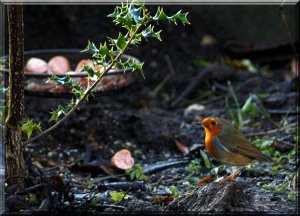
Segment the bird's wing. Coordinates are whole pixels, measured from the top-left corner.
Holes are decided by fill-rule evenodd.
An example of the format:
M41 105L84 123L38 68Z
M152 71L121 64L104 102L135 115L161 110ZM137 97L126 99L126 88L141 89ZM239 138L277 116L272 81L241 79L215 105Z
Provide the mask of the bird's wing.
M228 149L233 152L238 152L247 156L254 157L253 155L258 155L262 154L258 148L253 144L249 142L243 134L238 130L234 128L230 128L228 132L229 133L222 133L219 135L218 136L219 139L222 145L223 145ZM231 135L229 136L228 134L229 134Z
M229 151L241 154L245 156L259 160L259 161L272 162L285 168L290 170L290 169L286 167L286 166L279 162L274 160L270 157L261 153L259 149L253 144L249 142L243 134L238 130L234 128L234 131L231 131L231 136L229 137L230 136L224 134L220 134L219 137L220 143L226 147Z

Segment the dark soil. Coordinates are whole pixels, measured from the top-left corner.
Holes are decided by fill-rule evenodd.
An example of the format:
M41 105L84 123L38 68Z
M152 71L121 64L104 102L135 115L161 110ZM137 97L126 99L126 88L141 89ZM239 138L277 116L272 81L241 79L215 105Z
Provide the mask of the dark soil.
M190 12L191 26L176 26L166 23L158 26L163 29L162 43L152 40L138 48L131 49L128 53L145 62L145 79L138 75L134 83L119 93L93 98L82 106L72 117L53 132L26 147L27 163L30 173L27 190L6 186L6 212L40 213L50 211L56 213L94 213L181 212L236 212L297 213L298 209L297 199L290 196L294 192L297 198L295 173L280 168L272 170L275 165L270 163L257 163L243 169L236 181L223 184L211 183L197 186L200 178L212 176L213 180L230 173L232 169L225 167L208 155L213 168L206 168L198 148L205 151L204 146L204 129L193 120L196 116L206 117L215 115L232 121L225 103L225 98L236 116L237 110L234 100L229 92L227 82L231 81L241 105L253 94L265 94L255 101L267 110L269 116L259 113L255 116L245 113L243 132L247 134L265 132L267 133L248 136L251 141L274 138L274 143L267 146L267 153L273 157L281 155L282 162L292 169L296 168L296 153L292 154L296 147L295 134L297 118L296 107L297 78L285 79L285 73L290 71L290 59L270 61L268 69L254 60L258 72L254 73L243 67L227 63L222 56L234 57L231 51L223 45L231 39L231 35L215 23L214 18L192 12L191 6L166 6L166 12L171 13L181 9ZM115 36L118 30L106 16L114 7L72 6L24 6L25 24L25 46L27 50L57 48L85 48L88 39L97 43L109 35ZM59 104L68 102L68 99L25 96L25 115L40 123L44 129L51 125L49 112ZM117 150L130 149L136 163L142 166L146 172L147 179L139 183L131 180L125 173L110 166L110 159ZM221 69L208 74L190 94L173 107L171 105L204 69L198 62L202 59L217 64ZM171 137L175 138L188 148L199 144L197 149L183 156ZM206 33L215 37L216 43L206 47L201 45L201 40ZM199 160L201 167L198 173L193 173L186 168L191 160ZM126 197L118 202L113 200L109 194L113 191L119 192L126 191ZM180 194L173 194L170 186L176 186ZM157 166L158 162L165 164L174 161L173 165ZM226 67L230 67L230 73L223 73ZM267 132L274 129L274 133Z

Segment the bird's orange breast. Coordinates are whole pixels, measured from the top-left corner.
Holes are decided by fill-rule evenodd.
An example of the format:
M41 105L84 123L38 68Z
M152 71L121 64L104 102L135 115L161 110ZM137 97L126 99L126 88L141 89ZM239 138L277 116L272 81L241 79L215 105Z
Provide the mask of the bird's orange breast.
M213 145L213 140L215 136L215 135L209 132L208 129L205 128L206 135L205 136L205 146L210 155L211 155L217 159L219 158L219 154Z

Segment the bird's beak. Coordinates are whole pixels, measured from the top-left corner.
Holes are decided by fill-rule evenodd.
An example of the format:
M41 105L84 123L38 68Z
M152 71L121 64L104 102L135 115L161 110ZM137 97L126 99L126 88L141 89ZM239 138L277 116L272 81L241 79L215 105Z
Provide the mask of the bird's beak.
M201 122L202 126L206 128L208 127L208 124L205 122Z

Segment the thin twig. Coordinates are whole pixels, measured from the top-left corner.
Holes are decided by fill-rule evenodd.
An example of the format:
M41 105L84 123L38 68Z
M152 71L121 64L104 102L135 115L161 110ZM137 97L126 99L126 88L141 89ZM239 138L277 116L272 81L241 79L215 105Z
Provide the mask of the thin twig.
M174 67L168 54L167 54L164 56L167 63L167 65L171 74L173 79L175 79L176 75L176 71Z
M48 183L41 183L36 185L35 185L31 187L25 189L18 192L16 193L20 195L24 194L27 194L33 191L46 186L50 186L49 185Z
M293 50L295 56L297 56L297 53L296 48L293 43L293 38L291 32L289 28L285 14L283 10L283 6L285 2L285 0L284 0L280 6L279 9L284 25L285 28L288 34L290 40L290 44Z
M72 166L68 164L60 164L55 166L42 170L44 171L42 172L47 172L61 167L65 167L69 168Z
M231 73L235 70L230 66L220 65L213 65L215 66L210 66L212 67L202 69L189 85L186 88L171 104L170 106L173 108L174 108L180 104L182 100L189 96L191 94L201 86L205 81L208 77L213 77L217 72L222 71L226 74L233 74Z
M290 143L290 142L278 139L276 140L286 145L291 146L295 146L295 144L294 143Z

